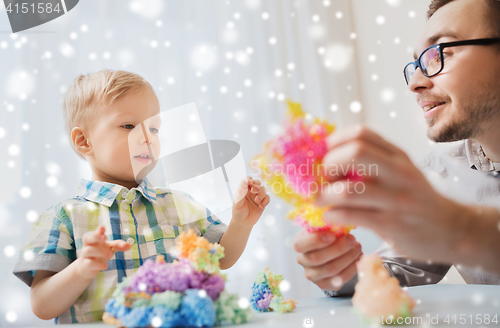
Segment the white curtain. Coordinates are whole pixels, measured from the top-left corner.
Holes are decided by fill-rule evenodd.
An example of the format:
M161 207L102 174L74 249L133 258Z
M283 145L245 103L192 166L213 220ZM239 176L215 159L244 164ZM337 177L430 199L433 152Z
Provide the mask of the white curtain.
M63 199L74 196L80 178L91 178L90 168L72 152L63 129L61 99L67 87L78 74L92 72L105 68L129 70L145 77L154 87L163 110L192 102L196 102L207 138L234 140L240 144L247 163L260 151L267 140L279 133L286 111L285 98L300 102L305 110L315 116L328 119L339 127L364 121L362 93L359 86L358 56L351 3L347 0L315 1L258 0L232 1L84 0L65 15L44 25L12 35L3 4L0 10L0 101L0 236L0 326L51 325L52 321L43 323L32 314L29 303L29 289L11 273L20 249L27 240L31 224L41 212ZM271 203L252 233L246 250L239 262L228 271L227 289L248 298L255 275L267 266L290 282L290 289L284 295L298 299L321 296L321 291L303 277L303 269L297 264L291 241L298 229L284 219L289 206L274 196ZM362 230L358 232L373 249L378 241Z

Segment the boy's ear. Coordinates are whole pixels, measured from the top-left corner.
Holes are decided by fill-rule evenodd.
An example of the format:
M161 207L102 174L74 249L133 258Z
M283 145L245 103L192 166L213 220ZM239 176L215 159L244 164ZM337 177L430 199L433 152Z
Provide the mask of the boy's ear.
M84 130L80 127L74 127L71 131L71 138L74 148L83 156L89 155L91 151L91 146L89 140L88 140Z

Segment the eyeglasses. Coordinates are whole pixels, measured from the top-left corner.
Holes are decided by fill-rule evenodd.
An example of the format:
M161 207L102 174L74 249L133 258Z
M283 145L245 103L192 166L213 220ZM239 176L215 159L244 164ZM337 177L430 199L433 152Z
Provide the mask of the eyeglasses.
M424 50L415 62L411 62L404 67L404 74L406 82L408 85L411 78L419 67L424 76L428 77L432 77L438 74L443 70L444 65L443 48L468 45L489 45L500 42L500 38L483 38L481 39L476 39L452 42L435 44Z

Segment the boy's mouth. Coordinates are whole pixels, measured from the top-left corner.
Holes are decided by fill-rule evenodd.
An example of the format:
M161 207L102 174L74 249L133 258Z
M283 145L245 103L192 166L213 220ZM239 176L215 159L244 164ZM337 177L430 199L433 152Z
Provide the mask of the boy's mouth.
M146 152L139 155L133 157L135 158L141 162L146 164L150 162L151 160L149 152Z

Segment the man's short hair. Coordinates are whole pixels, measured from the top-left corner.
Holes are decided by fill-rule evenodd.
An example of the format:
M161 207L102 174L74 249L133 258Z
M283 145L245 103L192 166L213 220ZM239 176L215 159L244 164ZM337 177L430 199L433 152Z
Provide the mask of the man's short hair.
M488 24L490 27L490 32L492 35L484 37L500 37L500 0L484 0L488 2L489 9L486 14L486 18L489 22ZM458 0L432 0L427 13L427 18L430 19L437 10L449 3L453 1L460 1Z
M116 70L104 69L97 72L87 74L76 77L64 95L63 104L64 123L66 132L70 140L70 144L80 158L84 159L82 155L75 149L71 139L71 132L74 127L78 126L86 128L90 127L100 115L99 110L103 110L103 106L107 106L111 105L117 100L130 93L135 91L150 90L154 93L152 86L143 78L137 74L121 70Z

